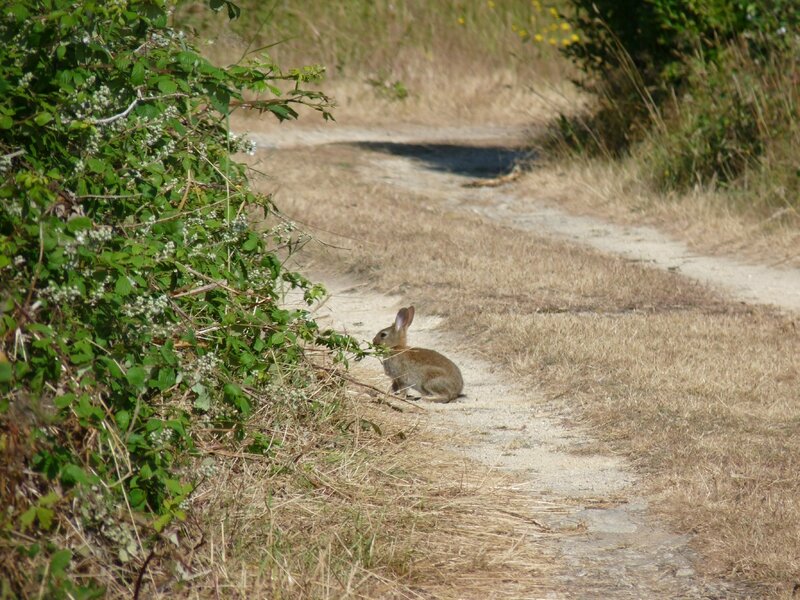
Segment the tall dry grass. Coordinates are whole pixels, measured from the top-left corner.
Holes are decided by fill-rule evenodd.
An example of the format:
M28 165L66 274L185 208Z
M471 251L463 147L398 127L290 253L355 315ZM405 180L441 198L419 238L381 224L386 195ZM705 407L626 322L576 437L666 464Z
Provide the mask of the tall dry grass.
M107 597L162 598L451 598L520 597L538 595L547 588L552 559L545 551L537 518L543 509L526 495L513 491L513 483L457 457L432 451L443 444L427 428L420 414L392 412L361 386L342 388L331 367L320 357L316 372L301 375L319 378L320 383L299 393L287 386L274 390L283 397L255 412L251 424L272 440L270 455L254 454L244 442L237 451L218 443L215 436L235 437L236 431L219 431L198 442L196 464L188 467L208 474L192 498L188 521L170 526L142 569L135 587L123 587L107 566L97 563L98 576L107 584Z
M538 115L537 97L554 87L573 94L564 74L571 72L567 61L559 59L556 47L571 42L572 32L561 29L561 22L539 3L517 0L496 3L477 0L462 2L425 2L421 0L329 2L256 2L249 0L241 3L243 19L229 24L224 14L213 15L200 3L183 3L175 13L175 20L187 28L197 28L210 56L223 63L235 62L263 46L278 64L289 66L316 64L324 66L327 75L320 87L336 99L334 115L339 123L388 122L399 119L423 122L507 122L513 117L517 123Z

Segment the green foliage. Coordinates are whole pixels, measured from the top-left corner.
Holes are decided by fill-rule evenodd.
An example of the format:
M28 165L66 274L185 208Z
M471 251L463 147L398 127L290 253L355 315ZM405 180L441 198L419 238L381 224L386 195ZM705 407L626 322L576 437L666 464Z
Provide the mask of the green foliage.
M792 156L800 137L796 108L800 102L800 92L796 85L800 47L787 46L783 51L753 58L746 47L729 45L717 63L697 60L692 66L689 90L676 106L668 107L667 126L662 130L651 133L642 149L643 162L656 185L662 189L685 189L694 185L716 184L739 189L737 197L748 196L747 205L760 204L769 209L798 205L797 191L800 187L800 173Z
M167 0L126 0L85 2L17 0L4 3L0 16L0 192L0 442L5 481L0 488L0 553L17 552L42 568L5 574L0 585L24 596L31 589L48 590L47 597L89 597L98 590L83 574L79 585L67 582L72 556L71 549L40 543L68 514L73 501L87 508L82 525L116 548L119 564L144 560L149 536L186 515L185 505L194 488L194 477L179 470L199 435L206 431L231 430L234 443L248 438L247 417L270 398L269 392L287 369L302 362L306 344L327 346L340 354L360 352L352 339L319 329L306 311L281 308L283 292L296 287L310 304L324 292L301 275L284 269L285 256L298 246L291 227L282 223L261 234L248 221L275 213L271 201L250 191L245 168L230 156L254 147L228 131L227 118L240 104L288 120L298 115L292 105L305 104L328 116L328 98L302 87L319 73L315 69L284 72L264 58L226 68L215 67L170 26ZM143 532L99 518L122 509L142 514ZM9 533L17 531L36 541L15 551ZM211 5L235 17L239 9L230 2L212 0ZM267 97L243 102L245 89ZM263 439L252 435L254 447L264 446Z
M759 51L785 44L787 33L795 30L800 23L800 8L794 0L768 0L762 3L743 0L649 0L645 2L630 0L571 0L572 24L581 31L582 44L568 46L566 53L578 63L585 72L604 77L614 70L633 67L646 86L659 88L684 83L690 74L686 59L698 52L713 60L725 44L742 36L752 40Z
M791 76L799 54L795 33L800 25L800 5L792 0L772 0L757 3L744 0L650 0L646 2L618 2L614 0L571 0L571 22L580 32L582 43L570 45L565 51L586 74L582 84L597 95L598 103L592 116L562 121L557 137L570 145L615 156L644 140L643 160L659 189L682 189L698 184L748 185L746 174L770 168L764 161L775 145L786 145L787 131L792 138L798 98L796 82ZM779 174L793 189L793 172Z

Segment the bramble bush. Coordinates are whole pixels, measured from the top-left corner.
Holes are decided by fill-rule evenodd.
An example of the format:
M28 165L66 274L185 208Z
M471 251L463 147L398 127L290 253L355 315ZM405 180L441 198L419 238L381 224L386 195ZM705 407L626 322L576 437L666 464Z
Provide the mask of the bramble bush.
M570 0L569 20L581 36L581 43L568 46L564 51L586 75L581 83L599 99L595 114L574 121L562 117L559 137L573 145L614 156L628 150L634 144L647 140L643 158L654 182L662 189L682 189L700 183L727 184L739 180L748 171L765 169L764 157L773 154L774 145L786 146L785 123L796 120L791 108L797 101L796 85L783 73L791 72L799 54L796 33L800 24L800 5L792 0L770 0L758 3L747 0L651 0L644 2L605 0Z
M132 581L161 530L184 516L199 474L181 470L200 436L269 455L271 439L248 427L248 415L283 396L281 385L304 386L302 376L285 383L286 372L304 361L305 346L326 346L341 357L361 352L351 338L320 329L306 311L281 307L284 291L297 288L310 304L325 291L283 264L298 243L290 223L282 221L266 232L255 231L249 219L255 209L263 216L276 214L272 201L249 190L245 167L232 159L233 153L255 149L229 131L228 118L234 107L246 107L289 120L297 115L292 105L304 104L329 117L327 97L304 87L318 78L319 69L281 70L265 56L223 69L210 64L171 24L168 0L66 1L4 1L0 15L0 203L0 585L0 596L93 597L103 592L89 563L95 543L113 548L113 562L102 567ZM210 0L211 7L236 17L239 8L225 0ZM263 99L244 101L248 89Z

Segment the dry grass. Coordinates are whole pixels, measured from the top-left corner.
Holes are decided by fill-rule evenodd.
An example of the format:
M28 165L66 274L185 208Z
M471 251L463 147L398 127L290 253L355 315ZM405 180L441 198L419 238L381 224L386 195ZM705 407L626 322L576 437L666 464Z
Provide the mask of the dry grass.
M715 255L727 255L787 268L800 266L800 213L790 206L766 211L762 205L732 206L730 197L721 192L698 190L681 195L675 194L665 195L654 192L641 178L640 171L632 159L624 160L614 163L574 159L568 162L543 168L539 165L520 180L522 195L528 194L538 202L544 202L577 214L589 214L624 224L648 224L684 242L697 252Z
M460 333L465 344L530 383L542 387L555 405L592 428L603 443L623 452L648 476L648 492L658 495L658 508L679 530L696 533L695 542L704 555L703 567L711 574L739 576L787 593L800 577L800 480L797 476L800 453L798 390L800 386L800 338L795 321L766 310L725 303L709 290L679 276L488 223L476 217L446 211L436 200L357 181L358 156L344 147L285 152L269 156L270 172L280 174L279 205L324 239L348 251L319 247L316 258L329 268L370 278L381 289L399 291L424 311L445 314L447 329ZM313 174L306 169L313 157Z
M328 384L295 400L299 411L318 411L314 421L275 419L275 406L264 406L253 418L252 425L278 441L273 455L264 458L245 451L229 452L211 438L199 444L198 469L213 456L216 471L193 495L189 520L164 535L178 544L163 542L148 563L138 598L459 598L528 597L546 588L550 560L543 552L537 514L541 509L529 496L512 491L512 484L460 458L434 451L443 444L425 431L418 415L395 413L357 389L331 388ZM131 590L120 589L110 595L130 598Z

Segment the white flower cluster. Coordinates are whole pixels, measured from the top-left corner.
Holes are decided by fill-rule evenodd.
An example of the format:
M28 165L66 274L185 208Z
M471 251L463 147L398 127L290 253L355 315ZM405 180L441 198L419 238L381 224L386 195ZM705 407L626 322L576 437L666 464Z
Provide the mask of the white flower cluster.
M222 236L222 242L227 244L239 242L249 232L249 224L247 218L244 214L239 214L234 219L227 222L226 228Z
M161 262L172 258L175 254L176 247L174 242L170 240L166 242L166 243L159 253L156 255L155 260Z
M266 234L283 239L287 237L297 229L297 227L295 223L291 221L283 221L270 229Z
M194 248L198 239L198 230L203 228L203 219L194 216L186 218L182 228L183 243L184 247L190 248Z
M113 229L108 226L102 225L90 230L81 230L76 233L74 239L67 241L64 246L64 251L67 258L66 266L69 268L77 268L79 263L78 254L78 249L82 247L87 247L94 252L99 251L100 246L113 238Z
M111 275L106 275L102 283L92 291L89 295L89 304L92 306L96 306L99 301L103 296L106 292L106 288L111 284L112 280ZM84 274L88 277L92 274Z
M255 154L257 144L243 135L239 136L231 132L228 133L229 146L232 152L243 152L251 156Z
M191 376L195 383L206 379L213 374L222 362L220 358L213 352L198 357L191 366Z
M165 429L151 431L148 436L150 440L154 445L159 446L163 446L172 442L175 436L175 430L168 428L163 428Z
M279 383L271 382L267 387L265 391L270 400L294 405L309 402L309 397L305 389L301 387L282 385Z
M113 104L113 100L110 88L106 85L102 84L95 90L90 89L94 86L96 80L96 76L91 74L75 92L76 97L73 105L68 108L69 113L64 113L60 114L62 122L66 125L75 120L79 121L88 119L92 117L106 117ZM77 103L77 96L84 93L85 99Z
M144 322L155 323L157 318L163 314L169 305L169 298L165 295L155 297L137 296L132 303L127 304L122 307L122 313L126 316L130 317L141 318Z
M217 470L217 466L216 462L213 458L209 458L204 460L202 464L197 471L200 476L208 479L212 477L216 474Z
M139 547L132 526L128 522L117 517L120 511L124 510L123 506L110 507L101 494L97 486L92 486L91 490L82 494L82 498L76 499L77 510L84 525L96 529L106 538L116 544L119 559L123 562L129 562L131 558L137 556Z
M63 285L65 286L60 286L51 281L50 281L47 287L40 291L40 295L50 300L55 304L61 304L70 302L76 299L81 298L82 294L80 290L75 286Z
M8 171L12 163L12 158L7 155L2 155L0 158L0 175L5 175ZM21 213L21 206L20 208L20 215Z
M26 72L20 79L18 83L18 87L26 90L33 78L33 72Z

